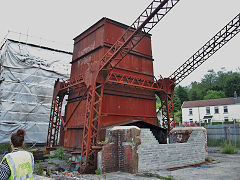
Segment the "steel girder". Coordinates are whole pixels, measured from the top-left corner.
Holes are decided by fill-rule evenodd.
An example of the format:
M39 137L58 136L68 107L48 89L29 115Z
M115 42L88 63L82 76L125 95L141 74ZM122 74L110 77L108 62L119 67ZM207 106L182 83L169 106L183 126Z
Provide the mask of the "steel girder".
M224 45L233 38L236 34L240 32L240 14L239 14L233 19L225 26L211 39L202 47L192 56L182 65L172 74L168 77L171 79L175 80L175 84L179 83L197 68L210 57Z

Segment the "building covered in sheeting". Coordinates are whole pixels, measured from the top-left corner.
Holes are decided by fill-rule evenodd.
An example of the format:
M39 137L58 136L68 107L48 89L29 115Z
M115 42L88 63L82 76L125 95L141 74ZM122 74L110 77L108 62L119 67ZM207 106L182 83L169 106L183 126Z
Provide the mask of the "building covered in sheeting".
M70 75L72 53L32 44L7 39L1 47L0 52L0 136L0 143L9 142L11 133L16 131L17 129L22 128L26 130L25 143L45 143L47 138L47 133L49 121L52 97L55 80L60 79L68 79Z

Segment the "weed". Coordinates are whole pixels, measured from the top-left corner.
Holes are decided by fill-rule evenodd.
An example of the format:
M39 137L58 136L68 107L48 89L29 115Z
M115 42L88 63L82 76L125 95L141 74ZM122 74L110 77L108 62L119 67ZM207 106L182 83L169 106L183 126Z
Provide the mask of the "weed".
M112 144L114 144L114 142L109 142L109 139L107 138L104 139L106 140L98 142L99 145Z
M233 154L237 153L235 150L235 149L231 144L225 143L221 153L226 154Z
M51 170L48 166L47 169L46 175L50 176L51 174Z
M147 173L146 176L151 177L153 177L153 174L151 173Z
M95 174L100 175L101 174L101 170L99 168L95 170Z
M209 157L206 157L205 160L207 162L212 162L214 160Z
M37 170L36 174L39 175L43 175L44 167L42 163L38 163Z
M53 154L49 154L45 155L45 157L50 158L56 158L60 160L62 160L66 162L69 162L69 159L65 152L63 147L61 147L56 150L51 153Z
M38 149L45 152L46 150L46 146L43 146Z
M207 145L210 147L221 147L226 146L224 145L230 141L223 139L225 138L221 138L219 139L208 139L207 141ZM240 144L238 141L236 145L236 146L240 148ZM235 144L235 143L232 139L231 144Z

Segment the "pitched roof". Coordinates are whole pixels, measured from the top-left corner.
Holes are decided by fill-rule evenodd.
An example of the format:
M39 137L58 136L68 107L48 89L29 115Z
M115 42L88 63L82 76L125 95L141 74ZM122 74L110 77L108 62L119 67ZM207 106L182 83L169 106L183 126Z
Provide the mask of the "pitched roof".
M229 105L233 104L240 103L240 98L238 97L237 99L232 97L227 98L213 99L208 100L204 100L190 101L184 101L182 107L183 108L197 107L214 106L225 105Z

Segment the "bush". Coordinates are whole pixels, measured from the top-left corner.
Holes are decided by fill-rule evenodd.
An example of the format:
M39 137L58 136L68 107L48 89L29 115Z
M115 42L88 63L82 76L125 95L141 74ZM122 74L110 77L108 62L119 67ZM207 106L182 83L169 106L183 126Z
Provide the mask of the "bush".
M0 144L0 151L4 151L9 152L11 151L11 147L9 143L4 143Z
M101 174L101 170L99 168L95 170L95 174L100 175Z
M66 162L69 162L69 159L65 152L63 147L61 147L56 150L52 152L54 153L45 155L45 157L50 158L56 158L60 160L62 160Z
M226 143L225 144L222 151L223 154L233 154L238 153L234 150L236 149L230 144Z

